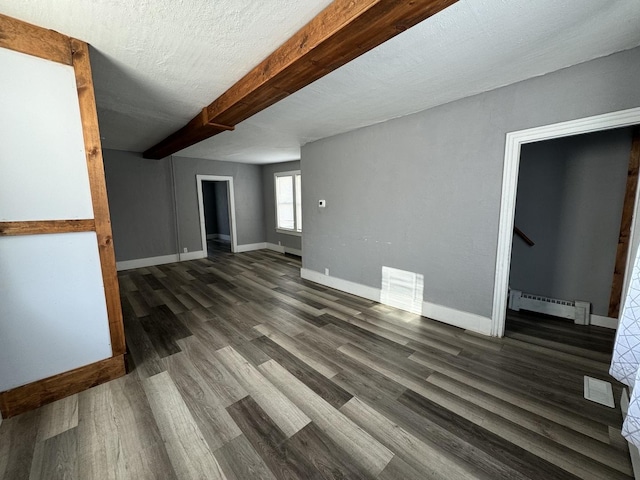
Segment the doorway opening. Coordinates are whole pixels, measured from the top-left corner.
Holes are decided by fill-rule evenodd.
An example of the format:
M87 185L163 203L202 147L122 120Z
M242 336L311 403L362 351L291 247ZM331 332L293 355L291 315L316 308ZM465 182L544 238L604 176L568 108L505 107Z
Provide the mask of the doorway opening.
M206 175L196 175L201 235L203 250L206 257L222 253L234 253L237 249L237 242L233 177Z
M506 139L502 194L496 264L491 335L500 337L504 336L508 300L515 213L521 150L523 145L538 141L547 140L635 125L640 123L640 107L627 110L514 132L508 133ZM629 279L633 260L632 255L627 255L624 279L624 292ZM638 199L636 195L630 235L632 245L636 234L636 214Z
M577 352L586 357L603 357L611 352L619 313L624 267L629 245L629 229L636 191L638 159L631 147L640 141L632 126L524 144L521 148L509 282L510 292L505 335L550 347L556 350Z

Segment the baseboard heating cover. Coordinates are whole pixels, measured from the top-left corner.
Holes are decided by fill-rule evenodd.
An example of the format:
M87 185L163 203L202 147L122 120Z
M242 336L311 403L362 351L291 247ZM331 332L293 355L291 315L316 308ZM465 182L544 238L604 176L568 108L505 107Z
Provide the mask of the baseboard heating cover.
M590 319L591 303L582 301L568 301L537 295L525 293L517 290L510 290L508 305L510 309L517 311L521 310L526 310L550 315L574 320L574 323L582 325L590 325Z

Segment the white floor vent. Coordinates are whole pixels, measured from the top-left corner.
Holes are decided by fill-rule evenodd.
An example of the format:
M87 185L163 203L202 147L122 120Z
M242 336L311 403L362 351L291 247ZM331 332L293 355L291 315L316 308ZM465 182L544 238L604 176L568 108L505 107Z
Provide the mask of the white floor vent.
M591 401L613 408L615 407L613 392L611 383L597 379L588 376L584 376L584 398Z
M517 290L510 290L509 297L509 308L516 311L522 310L526 310L574 320L574 323L582 325L590 325L590 317L591 303L582 301L569 301L525 293Z
M423 275L411 272L384 266L382 268L382 276L381 303L414 313L418 314L422 314L422 307L424 283Z

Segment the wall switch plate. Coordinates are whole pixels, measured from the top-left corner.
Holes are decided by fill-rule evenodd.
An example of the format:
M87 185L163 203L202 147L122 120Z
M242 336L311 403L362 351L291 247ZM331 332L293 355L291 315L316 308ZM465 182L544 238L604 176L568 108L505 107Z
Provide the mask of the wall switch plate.
M184 247L186 248L183 248L183 253L188 253L188 248Z
M329 268L325 268L325 275L327 275L328 277L329 273Z
M320 201L319 199L318 206L321 208L325 208L326 206L326 200L322 199Z

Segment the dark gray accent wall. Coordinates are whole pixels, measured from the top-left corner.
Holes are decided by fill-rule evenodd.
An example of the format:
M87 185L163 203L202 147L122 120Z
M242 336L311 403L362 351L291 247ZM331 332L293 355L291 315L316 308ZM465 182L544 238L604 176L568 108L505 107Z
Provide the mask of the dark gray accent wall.
M262 174L260 165L253 165L173 156L177 205L177 214L180 244L179 249L181 253L185 247L189 252L203 250L201 238L197 190L196 175L209 175L232 176L234 180L237 235L237 244L241 245L265 242L264 214L263 205Z
M224 235L230 235L230 228L229 207L227 182L215 182L214 187L216 207L216 219L218 231L217 233Z
M631 129L627 128L534 143L522 146L516 206L515 225L534 241L535 245L531 247L514 234L511 266L510 287L530 293L568 300L581 300L592 302L592 313L607 316L622 213L632 135Z
M319 272L329 267L332 276L380 289L382 265L424 274L424 301L487 317L491 316L493 295L505 141L508 132L640 106L640 49L636 48L425 111L308 144L302 148L304 252L303 267ZM327 199L326 209L317 208L318 199Z
M204 215L205 217L205 227L207 235L212 234L219 234L218 225L218 206L216 200L216 182L204 182L202 188L203 201L205 209Z
M123 261L135 259L175 254L177 250L171 179L171 169L169 158L160 161L143 159L141 154L129 152L103 149L107 189L113 232L115 252L117 261Z
M262 166L263 187L264 197L263 201L264 205L266 236L266 241L273 244L278 245L279 243L283 246L299 250L302 250L302 237L298 236L280 233L276 232L275 189L274 173L280 172L300 170L300 161L293 161L266 165ZM304 178L301 179L303 185L302 189L304 192Z

